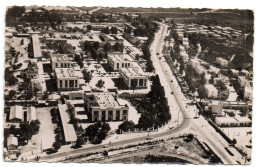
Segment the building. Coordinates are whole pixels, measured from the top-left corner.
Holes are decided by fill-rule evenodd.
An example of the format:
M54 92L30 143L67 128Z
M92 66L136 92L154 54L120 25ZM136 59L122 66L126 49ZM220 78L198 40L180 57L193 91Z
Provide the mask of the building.
M18 138L16 137L12 134L7 138L7 148L9 151L12 150L17 150L18 148Z
M67 110L67 104L58 104L58 107L60 115L62 125L63 129L62 127L63 130L65 142L66 144L75 143L77 139L77 136L74 128L72 124L69 123L70 121L69 115L68 114L66 110Z
M248 79L244 76L238 76L238 81L240 85L240 87L250 86L250 83Z
M218 94L218 91L214 85L210 84L205 84L204 87L205 87L205 91L207 96L207 98L217 98Z
M248 101L248 100L252 102L253 100L253 91L252 87L246 86L244 90L244 100Z
M216 60L217 63L219 64L223 67L227 67L229 63L228 60L225 59L221 57L217 57Z
M223 127L248 127L252 125L252 120L245 116L240 116L239 114L239 110L225 109L223 111L222 109L222 114L215 117L214 121L218 126Z
M33 51L34 58L41 58L42 56L40 45L39 37L38 34L33 34L31 37L32 41Z
M128 114L129 108L125 102L120 99L120 100L117 98L115 93L88 93L90 94L86 94L86 102L89 114L90 112L91 114L91 120L96 122L97 121L117 121L128 120Z
M35 107L25 107L17 105L10 107L9 121L16 121L16 120L28 122L27 121L29 122L33 120L36 120L36 111Z
M124 81L128 88L147 88L148 77L143 71L140 67L131 67L127 68L122 68L119 70L120 76Z
M71 58L66 54L55 54L51 55L51 62L52 70L54 71L55 68L70 68L71 66Z
M75 71L71 68L55 68L55 73L57 81L57 88L59 91L74 90L78 90L79 88L79 76L78 76L76 71Z
M107 57L108 64L114 71L118 71L120 68L131 67L131 62L133 62L133 60L128 54L118 53L109 53Z
M33 79L38 78L39 74L38 76L38 69L37 62L31 62L29 63L27 68L21 71L21 75L26 76L24 77L29 78Z

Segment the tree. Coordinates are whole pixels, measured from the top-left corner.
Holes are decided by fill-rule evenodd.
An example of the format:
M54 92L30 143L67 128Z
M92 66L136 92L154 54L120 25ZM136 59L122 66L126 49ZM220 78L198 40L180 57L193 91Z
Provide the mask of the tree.
M55 150L58 150L61 146L61 142L59 141L55 141L52 146L53 146Z
M112 47L110 43L108 41L104 46L104 51L106 52L110 52L108 51L112 50Z
M16 91L14 90L10 90L9 93L10 98L14 98L16 95Z
M100 31L106 34L109 34L110 32L109 28L107 27L105 28L104 28Z
M95 41L93 45L93 46L97 51L99 48L99 42Z
M132 130L135 126L134 122L133 121L129 121L128 120L124 121L121 125L120 123L119 128L120 129L124 131L128 131L129 129Z
M70 118L75 117L75 110L74 106L70 103L68 101L67 106L67 111L66 109L67 112L70 116Z
M97 81L96 87L102 88L104 86L105 82L101 79L99 81L98 79L98 83Z
M85 41L84 45L84 49L85 51L89 51L93 48L92 44L88 41Z
M21 40L21 45L24 45L24 39Z
M90 142L92 142L94 144L98 144L102 142L102 140L104 140L106 138L107 134L110 130L111 129L108 123L98 121L98 122L95 123L91 125L86 128L85 133L84 135L88 137Z
M136 79L131 79L131 86L133 90L133 93L136 88L138 83L138 80Z
M116 27L111 27L110 32L113 34L117 34L117 30L118 31Z
M76 148L80 148L84 143L84 138L82 136L78 136L80 137L77 137L76 144L72 147Z
M37 118L36 120L32 120L30 123L30 125L32 129L33 134L36 134L39 130L40 126L40 122Z
M124 47L123 43L116 42L113 47L113 49L117 52L118 51L119 52L123 52Z

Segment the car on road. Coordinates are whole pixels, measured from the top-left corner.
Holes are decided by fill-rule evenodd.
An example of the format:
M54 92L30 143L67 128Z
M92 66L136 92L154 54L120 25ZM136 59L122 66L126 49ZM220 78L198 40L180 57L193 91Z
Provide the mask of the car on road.
M108 145L104 145L103 148L108 148Z
M153 137L147 137L146 140L153 140Z
M159 51L158 53L155 55L159 55Z

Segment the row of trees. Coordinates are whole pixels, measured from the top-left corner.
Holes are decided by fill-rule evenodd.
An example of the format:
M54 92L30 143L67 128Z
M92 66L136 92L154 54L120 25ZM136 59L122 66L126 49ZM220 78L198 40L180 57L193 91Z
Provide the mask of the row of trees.
M137 127L142 128L148 128L160 126L167 122L171 119L171 116L169 112L169 108L167 100L165 96L165 92L163 87L160 82L158 75L150 77L153 84L151 87L151 91L148 94L148 99L143 99L140 103L139 105L143 108L143 111L140 118L139 119Z
M117 34L118 33L118 29L115 27L111 27L109 30L109 27L105 27L107 28L104 28L100 31L106 34L111 34L109 33L113 34Z

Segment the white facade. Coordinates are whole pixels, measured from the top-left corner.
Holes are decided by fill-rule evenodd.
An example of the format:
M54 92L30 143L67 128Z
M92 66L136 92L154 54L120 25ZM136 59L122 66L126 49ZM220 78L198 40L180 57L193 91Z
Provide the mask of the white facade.
M88 112L91 112L92 120L92 121L96 122L97 121L117 121L128 120L128 113L129 107L125 104L127 103L122 103L122 101L118 101L116 95L113 93L89 93L91 94L86 94L86 102L88 110Z
M244 100L254 101L253 100L253 91L252 87L250 87L246 86L244 92Z
M148 81L148 77L147 76L140 68L133 67L131 68L121 68L119 72L120 72L120 77L123 78L124 81L129 88L134 88L132 87L139 88L147 88Z
M114 69L112 70L118 71L120 68L131 67L131 62L133 62L133 60L128 54L116 53L112 53L108 54L107 58L108 62L108 65L112 67Z
M208 98L217 98L218 94L218 90L216 89L214 85L210 84L206 84L204 85L206 94Z
M67 54L53 54L51 57L51 63L52 69L54 72L55 68L70 68L71 66L71 60L68 56Z
M71 68L55 68L55 73L57 80L57 86L58 90L75 90L79 89L79 79L78 75L76 75L75 71Z
M217 64L218 63L223 67L227 67L229 63L228 60L224 59L221 57L217 57L216 60Z

